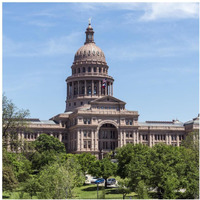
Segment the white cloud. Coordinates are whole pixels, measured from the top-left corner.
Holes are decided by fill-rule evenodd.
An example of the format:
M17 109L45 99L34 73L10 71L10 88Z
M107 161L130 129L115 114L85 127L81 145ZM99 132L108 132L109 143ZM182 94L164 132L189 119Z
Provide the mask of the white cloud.
M169 18L178 19L193 18L197 18L198 16L199 4L197 3L153 3L149 5L147 4L146 3L147 7L146 6L145 11L144 15L139 20L148 21L160 19L171 19Z
M28 42L30 43L22 42L17 42L5 36L3 36L3 56L9 57L15 56L13 57L33 56L55 56L65 54L75 53L79 45L80 44L78 39L79 39L82 33L78 32L77 32L72 33L72 34L58 38L51 38L43 42L44 43L39 42L35 43L36 42Z
M149 41L148 43L144 43L142 42L130 44L129 45L117 46L117 45L108 49L106 54L109 58L123 61L127 60L131 61L137 59L153 57L155 58L158 57L175 57L187 55L187 54L196 52L196 54L199 50L198 45L198 38L190 38L180 37L178 41L179 42L174 43L174 41L166 40L160 40L156 42Z
M38 20L33 20L35 21L30 21L28 22L29 24L41 27L51 27L55 26L55 24L47 22L40 21Z

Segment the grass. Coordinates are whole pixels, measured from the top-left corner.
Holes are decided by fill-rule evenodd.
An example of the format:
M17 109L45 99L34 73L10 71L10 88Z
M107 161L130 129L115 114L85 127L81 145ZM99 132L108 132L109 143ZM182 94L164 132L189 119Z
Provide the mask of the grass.
M74 190L76 197L75 195L74 199L97 199L97 185L83 185L85 186L77 187ZM104 189L104 186L99 186L99 188L98 195L99 199L122 199L123 195L118 193L117 188L110 188ZM30 199L30 197L28 193L24 193L22 198L21 194L20 196L20 191L16 191L9 193L3 192L3 199ZM126 199L134 199L137 197L135 193L133 192L126 196ZM33 199L37 199L37 196L33 196Z
M79 187L75 188L75 191L76 195L75 199L97 199L97 185L86 185ZM122 199L122 194L119 194L117 190L117 188L110 188L104 189L104 186L99 186L98 197L102 199L104 198L104 193L105 195L105 199ZM134 191L126 196L126 199L133 199L135 195Z

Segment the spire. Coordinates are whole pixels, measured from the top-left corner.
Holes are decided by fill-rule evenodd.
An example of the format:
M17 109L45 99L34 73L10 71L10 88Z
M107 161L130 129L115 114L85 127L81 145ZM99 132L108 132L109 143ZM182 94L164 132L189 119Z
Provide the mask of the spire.
M94 32L92 27L91 26L91 18L89 18L88 22L88 26L85 33L86 33L86 40L84 44L91 43L95 43L94 40Z

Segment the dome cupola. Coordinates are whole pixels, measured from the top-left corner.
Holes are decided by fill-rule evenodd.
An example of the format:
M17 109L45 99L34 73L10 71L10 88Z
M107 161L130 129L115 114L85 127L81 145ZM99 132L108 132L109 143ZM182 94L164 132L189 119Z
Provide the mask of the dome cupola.
M91 21L90 20L87 28L85 32L86 34L86 39L84 45L85 46L80 47L77 51L74 57L74 64L79 64L82 62L97 62L100 64L107 64L105 58L105 56L102 50L97 46L96 45L94 41L94 33L93 29L91 25Z

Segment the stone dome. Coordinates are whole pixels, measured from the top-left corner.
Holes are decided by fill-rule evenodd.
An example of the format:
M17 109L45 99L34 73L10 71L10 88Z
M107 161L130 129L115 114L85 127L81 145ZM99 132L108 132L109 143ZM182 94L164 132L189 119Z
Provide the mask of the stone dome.
M74 58L74 62L90 61L94 61L106 63L105 56L103 52L99 47L94 44L96 43L86 43L84 46L80 47L76 53Z
M105 57L103 51L97 46L96 45L94 41L94 32L92 27L91 26L91 22L89 22L89 24L87 28L85 34L86 32L86 40L84 44L84 46L80 47L76 53L74 59L74 63L86 62L101 62L101 64L106 64Z

